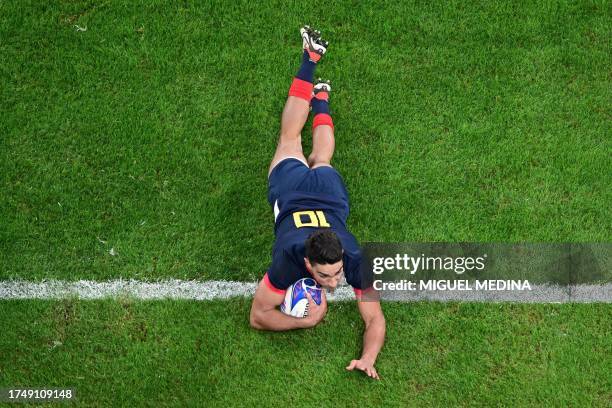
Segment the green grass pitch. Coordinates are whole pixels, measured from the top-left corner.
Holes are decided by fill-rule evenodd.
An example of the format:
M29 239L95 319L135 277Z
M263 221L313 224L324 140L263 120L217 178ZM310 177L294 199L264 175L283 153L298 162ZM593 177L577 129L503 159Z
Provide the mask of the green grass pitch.
M246 318L250 305L249 299L203 303L176 301L150 302L119 301L5 302L2 306L11 316L0 339L2 381L18 385L38 384L75 387L81 402L91 405L119 405L278 406L297 405L304 406L470 406L606 406L611 396L610 361L601 357L611 352L609 305L601 304L579 307L572 305L520 305L415 303L410 305L388 303L384 305L388 323L388 340L377 364L382 380L378 382L343 368L360 352L362 323L353 302L332 303L326 320L313 330L281 333L260 333L250 329ZM20 348L8 353L18 343Z
M300 60L299 27L306 22L318 26L331 44L316 74L332 80L331 108L336 130L335 167L342 173L351 196L350 229L360 241L533 242L608 242L612 234L612 149L610 122L611 5L608 1L391 2L385 1L270 2L230 1L9 1L0 3L0 279L215 279L253 281L264 275L273 241L272 214L266 200L266 173L275 146L283 102ZM334 304L324 325L311 331L266 335L247 329L248 299L210 302L62 301L0 301L0 385L75 385L89 405L145 404L149 398L161 404L272 404L360 401L393 405L605 405L611 403L610 362L600 357L612 353L610 305L385 304L389 338L379 360L380 384L342 369L359 352L361 323L351 303ZM308 152L310 128L307 124L302 136Z

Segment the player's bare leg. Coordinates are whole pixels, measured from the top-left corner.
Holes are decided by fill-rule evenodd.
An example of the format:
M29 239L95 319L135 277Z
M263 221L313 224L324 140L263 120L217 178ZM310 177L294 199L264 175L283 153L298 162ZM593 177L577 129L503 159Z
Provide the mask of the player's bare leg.
M308 164L311 169L324 166L331 166L331 161L335 147L334 131L333 122L329 113L329 95L331 91L331 86L329 82L318 79L313 89L313 96L311 103L314 116L313 123L313 148L311 153L308 158Z
M268 172L270 173L275 165L286 157L294 157L305 162L305 159L302 148L301 137L301 131L308 117L309 111L309 103L303 99L293 96L289 96L285 104L281 120L281 129L278 144Z
M328 43L322 39L319 32L312 29L308 26L304 26L300 31L302 36L303 44L303 58L301 67L290 88L288 97L282 114L280 135L278 145L269 169L269 173L282 160L289 157L293 157L307 163L303 153L301 141L301 132L308 117L313 88L313 78L316 65L326 51Z

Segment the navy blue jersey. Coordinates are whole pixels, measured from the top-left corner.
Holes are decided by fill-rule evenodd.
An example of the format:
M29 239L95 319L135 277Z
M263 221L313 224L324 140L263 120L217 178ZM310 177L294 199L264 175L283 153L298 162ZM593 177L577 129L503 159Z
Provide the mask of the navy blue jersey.
M349 212L349 201L343 181L335 169L328 167L321 167L311 170L296 159L290 159L282 162L274 169L270 176L269 200L275 211L275 241L272 252L272 263L264 279L270 288L280 293L301 278L312 277L305 267L305 242L309 235L318 229L329 228L336 233L341 242L344 251L343 258L344 271L347 282L358 291L363 289L360 269L361 251L356 239L346 228L346 222ZM281 184L289 177L294 184L291 189ZM280 175L286 176L280 180Z

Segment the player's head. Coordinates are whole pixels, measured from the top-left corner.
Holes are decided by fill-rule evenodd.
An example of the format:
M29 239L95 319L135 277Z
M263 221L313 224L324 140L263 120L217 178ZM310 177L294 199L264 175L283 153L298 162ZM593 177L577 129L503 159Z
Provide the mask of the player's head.
M335 289L343 275L343 249L340 241L337 235L329 229L319 229L311 234L305 242L305 263L308 270L319 284L324 287L331 289Z

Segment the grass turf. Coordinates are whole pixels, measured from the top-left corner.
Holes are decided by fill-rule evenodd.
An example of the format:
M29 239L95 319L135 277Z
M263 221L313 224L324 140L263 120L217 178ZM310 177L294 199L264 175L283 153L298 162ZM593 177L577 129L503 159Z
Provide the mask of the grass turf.
M181 278L255 280L262 276L273 238L271 213L266 201L266 170L275 146L284 98L300 60L298 27L307 21L320 27L332 44L317 73L333 80L332 109L336 125L337 149L334 164L344 176L352 199L351 231L363 241L607 241L611 234L609 67L610 6L604 1L406 3L329 1L319 3L187 2L0 1L0 124L0 278L44 279ZM309 332L259 333L247 329L248 299L223 302L84 302L0 301L0 378L2 385L76 386L81 400L92 405L160 403L282 405L299 402L345 404L350 401L399 405L604 405L610 401L610 342L609 305L385 304L389 339L377 365L384 380L378 384L342 368L360 352L361 323L352 303L332 304L327 323ZM307 150L310 129L303 131Z
M178 301L138 302L125 299L118 301L4 301L2 307L12 318L2 321L0 341L0 376L2 383L14 386L75 386L80 403L107 406L166 405L233 406L239 401L242 406L333 405L345 406L351 401L357 404L393 406L500 406L607 406L611 398L610 359L600 358L612 352L611 321L608 304L583 305L455 304L427 303L404 304L386 303L384 307L388 322L388 340L377 365L383 381L375 382L358 373L346 372L343 367L360 353L362 325L353 302L332 303L326 321L312 330L281 333L256 332L250 329L246 318L250 304L248 299L199 303Z
M334 81L331 105L336 125L337 149L334 164L344 176L352 200L350 228L360 241L607 241L612 234L609 81L610 8L607 2L483 2L405 3L355 2L296 3L212 2L188 3L96 1L47 2L0 2L0 78L0 106L3 134L0 140L0 278L109 279L119 277L253 280L260 278L268 264L273 235L271 211L266 201L266 170L276 144L281 109L300 60L299 26L307 21L320 27L332 44L317 73ZM307 149L311 130L303 131Z

